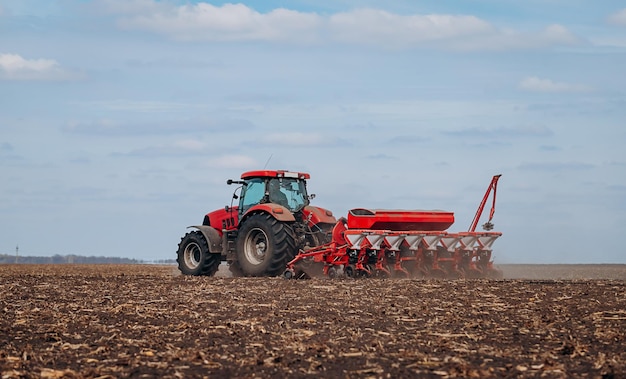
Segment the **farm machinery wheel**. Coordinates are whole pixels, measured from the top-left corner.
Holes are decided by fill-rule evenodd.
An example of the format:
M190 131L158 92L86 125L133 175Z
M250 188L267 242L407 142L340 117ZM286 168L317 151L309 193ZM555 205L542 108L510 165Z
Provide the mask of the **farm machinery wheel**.
M237 260L243 274L247 276L276 276L283 273L286 265L295 255L296 251L295 242L292 229L288 224L278 221L268 214L255 214L246 220L239 231L236 243L237 247Z
M177 259L179 270L186 275L193 275L198 276L200 275L213 276L218 269L221 262L221 258L220 254L214 254L209 252L208 244L203 234L199 231L193 231L184 236L179 244L177 254Z

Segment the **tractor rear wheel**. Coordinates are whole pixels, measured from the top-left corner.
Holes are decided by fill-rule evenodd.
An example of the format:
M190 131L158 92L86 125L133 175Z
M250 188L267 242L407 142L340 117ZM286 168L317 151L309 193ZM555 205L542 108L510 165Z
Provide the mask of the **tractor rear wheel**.
M213 276L218 269L221 262L221 254L210 254L208 244L203 234L199 231L193 231L184 236L179 244L177 255L177 259L179 270L186 275L193 275L198 276L200 275Z
M275 276L283 274L287 263L294 257L296 250L293 230L288 224L279 221L268 214L255 214L245 220L239 231L236 243L237 247L237 260L244 275L249 276Z

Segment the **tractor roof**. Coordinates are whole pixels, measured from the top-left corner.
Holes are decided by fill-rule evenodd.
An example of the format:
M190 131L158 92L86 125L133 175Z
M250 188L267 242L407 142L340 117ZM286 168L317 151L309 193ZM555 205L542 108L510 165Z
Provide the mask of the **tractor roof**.
M257 170L255 171L250 171L246 172L241 175L241 179L248 179L260 177L279 178L289 178L310 179L310 175L308 173L298 172L293 172L285 170Z

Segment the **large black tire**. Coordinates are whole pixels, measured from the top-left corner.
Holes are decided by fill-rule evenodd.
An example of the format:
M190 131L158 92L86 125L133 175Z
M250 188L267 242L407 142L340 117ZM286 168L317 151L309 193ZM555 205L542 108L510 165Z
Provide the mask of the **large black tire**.
M221 262L221 255L209 252L208 244L203 234L199 231L193 231L184 236L179 244L177 254L177 260L179 269L183 274L199 276L201 275L210 276L214 275L218 269Z
M295 256L296 250L294 233L290 225L279 221L268 214L255 214L248 218L239 229L236 245L237 260L243 274L247 276L277 276L283 274L287 263Z

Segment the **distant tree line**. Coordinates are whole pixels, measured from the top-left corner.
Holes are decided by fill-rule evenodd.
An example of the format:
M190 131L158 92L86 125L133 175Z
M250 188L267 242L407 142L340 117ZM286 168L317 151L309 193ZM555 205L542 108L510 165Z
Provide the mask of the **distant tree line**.
M141 260L117 257L91 256L69 255L37 256L20 256L0 254L0 264L80 264L137 264L148 263Z

